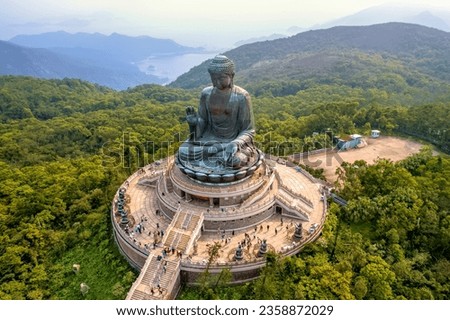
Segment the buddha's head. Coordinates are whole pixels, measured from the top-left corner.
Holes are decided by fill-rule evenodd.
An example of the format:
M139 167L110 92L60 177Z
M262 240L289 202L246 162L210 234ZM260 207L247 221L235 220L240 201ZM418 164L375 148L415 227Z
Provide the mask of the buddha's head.
M227 88L231 88L233 85L233 80L235 73L234 64L232 60L227 57L223 55L217 55L211 62L208 68L208 72L210 73L211 79L213 86L221 90L223 90Z

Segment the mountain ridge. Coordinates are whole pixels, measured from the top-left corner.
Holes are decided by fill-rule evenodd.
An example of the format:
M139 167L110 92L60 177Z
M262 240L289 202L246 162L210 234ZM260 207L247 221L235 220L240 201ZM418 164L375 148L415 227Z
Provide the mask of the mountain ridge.
M283 38L310 30L327 29L338 26L365 26L377 24L381 24L391 22L400 22L421 25L427 27L435 28L443 31L450 32L450 11L443 11L438 8L431 6L406 7L401 5L391 5L387 4L367 8L352 14L307 27L294 25L290 27L284 32L277 34L277 38ZM235 42L235 46L265 40L273 40L275 35L274 34L267 36L261 36Z
M0 75L17 75L32 76L38 78L51 79L74 78L81 79L116 89L123 89L145 83L154 82L160 82L161 79L141 72L135 67L131 65L129 66L123 64L114 66L114 68L109 68L97 65L93 62L86 61L54 52L44 48L28 48L0 40L0 62L1 60L0 71Z
M100 33L77 33L73 34L62 31L32 35L21 35L14 37L8 42L2 41L1 45L2 51L0 55L3 61L9 62L0 68L0 74L26 75L44 78L78 78L110 87L114 89L121 90L147 83L163 84L169 81L166 77L154 75L139 69L138 62L151 56L179 55L189 53L203 52L203 48L196 48L183 46L170 39L160 39L147 36L132 37L114 33L108 36Z
M55 32L51 32L34 35L19 35L12 38L8 41L19 45L37 48L45 48L49 49L62 48L77 50L77 48L92 49L102 52L117 59L129 62L136 62L137 60L144 59L151 55L158 55L175 54L197 52L203 51L203 48L198 48L183 46L170 39L161 39L148 36L139 36L133 37L124 35L117 33L106 35L99 33L87 33L81 32L72 34L64 31L59 31ZM66 50L69 54L70 50Z
M266 80L273 79L296 80L307 80L288 74L300 66L309 66L321 71L321 60L314 61L314 56L335 55L341 53L360 52L364 55L382 56L381 62L390 60L399 62L413 73L417 72L443 81L450 82L450 58L448 54L450 50L450 33L435 29L407 23L387 23L368 26L341 26L328 29L312 30L300 33L291 37L247 44L223 53L235 61L237 68L237 79L244 84L251 83L252 76L254 81L261 80L261 76L255 77L256 74L264 68L272 68L273 72L266 72ZM183 75L169 85L174 87L191 88L209 84L210 80L207 71L208 60ZM310 65L298 61L311 57ZM340 67L328 59L327 61L332 64L329 68ZM337 73L329 73L330 82ZM344 63L351 64L352 59L340 61ZM278 67L285 66L283 70Z

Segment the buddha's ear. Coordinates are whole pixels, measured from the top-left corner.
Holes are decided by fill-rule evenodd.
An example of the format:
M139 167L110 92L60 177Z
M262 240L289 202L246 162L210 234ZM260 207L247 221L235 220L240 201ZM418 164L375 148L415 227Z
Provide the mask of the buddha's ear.
M230 79L233 79L235 75L235 73L234 72L230 73L227 72L226 74L232 78Z

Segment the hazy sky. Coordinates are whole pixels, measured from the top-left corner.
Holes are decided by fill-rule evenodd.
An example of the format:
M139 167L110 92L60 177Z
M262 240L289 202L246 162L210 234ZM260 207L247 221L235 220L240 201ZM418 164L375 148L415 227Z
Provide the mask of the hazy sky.
M171 38L182 44L213 47L228 47L237 41L253 37L267 35L274 33L285 33L288 28L293 26L308 27L358 12L366 8L389 3L388 0L231 0L220 1L200 0L34 0L0 0L0 39L7 40L17 34L31 34L61 30L69 32L98 32L106 34L114 32L130 35L147 35L162 38ZM450 0L398 0L393 3L408 6L435 6L450 11Z

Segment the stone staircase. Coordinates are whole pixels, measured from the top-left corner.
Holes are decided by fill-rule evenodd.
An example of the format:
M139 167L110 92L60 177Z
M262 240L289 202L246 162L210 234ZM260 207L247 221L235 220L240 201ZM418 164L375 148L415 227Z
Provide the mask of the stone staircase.
M175 215L173 220L167 231L167 236L163 240L163 244L169 248L173 247L177 250L179 250L183 253L188 253L193 243L200 233L201 225L203 222L204 217L202 212L190 212L178 210Z
M148 258L138 278L133 285L127 296L126 300L152 300L173 299L173 294L178 292L180 268L180 258L175 255L167 256L159 261L157 255L152 253Z
M279 203L285 206L295 212L297 212L297 215L301 217L303 219L307 221L309 221L309 215L305 209L303 202L295 198L289 193L283 190L284 189L280 189L279 188L278 193L275 197L278 202Z
M126 300L148 300L153 299L158 300L169 299L173 299L179 288L180 282L180 264L181 260L178 255L169 253L164 259L158 259L158 256L162 256L159 250L154 250L149 255L143 268L139 276L133 285L127 296ZM194 242L199 236L201 231L201 227L204 218L202 212L187 212L182 210L178 210L169 226L162 241L164 247L171 249L172 248L184 254L188 253Z

